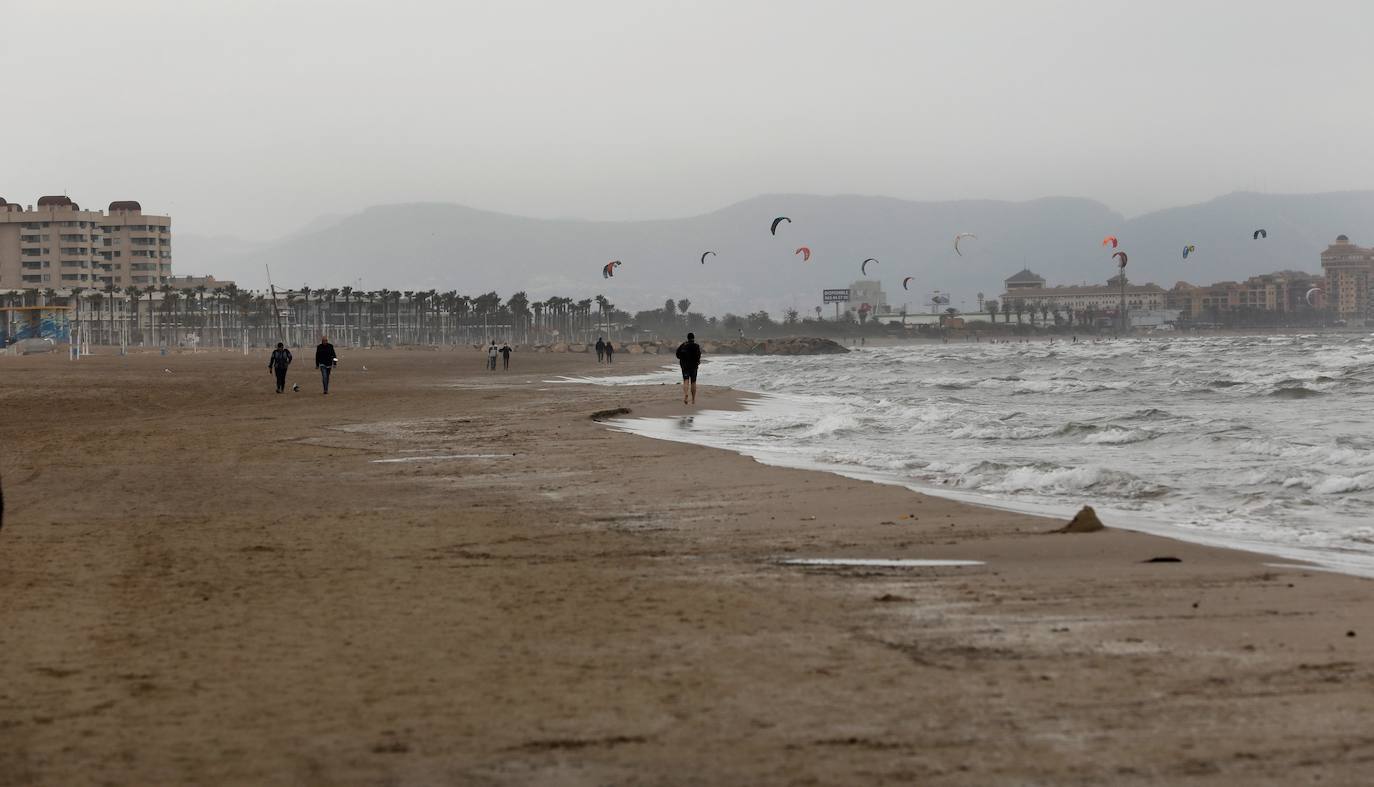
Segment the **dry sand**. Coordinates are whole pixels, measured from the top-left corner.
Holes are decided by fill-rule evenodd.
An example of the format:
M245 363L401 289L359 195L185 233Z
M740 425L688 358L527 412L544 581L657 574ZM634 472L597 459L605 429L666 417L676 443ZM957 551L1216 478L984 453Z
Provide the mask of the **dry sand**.
M273 395L265 354L0 359L0 461L8 507L0 546L0 784L861 784L1369 784L1374 766L1374 582L1310 570L1265 567L1266 556L1194 546L1125 531L1046 536L1056 522L968 506L821 473L770 468L732 454L612 432L587 415L620 405L640 414L682 415L676 387L617 389L543 382L599 369L586 355L515 355L512 373L485 373L474 351L347 352L329 398L298 360L299 394ZM781 565L780 558L970 558L986 565L955 568L811 568ZM662 359L618 354L616 372L649 368ZM706 388L701 406L731 406L732 393Z

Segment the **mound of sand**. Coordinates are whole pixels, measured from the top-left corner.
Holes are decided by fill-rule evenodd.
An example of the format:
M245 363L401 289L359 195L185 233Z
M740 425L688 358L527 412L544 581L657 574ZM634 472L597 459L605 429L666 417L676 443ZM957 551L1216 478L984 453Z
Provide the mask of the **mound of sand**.
M1096 514L1094 509L1090 506L1084 506L1064 527L1048 532L1055 533L1081 533L1096 532L1106 528Z

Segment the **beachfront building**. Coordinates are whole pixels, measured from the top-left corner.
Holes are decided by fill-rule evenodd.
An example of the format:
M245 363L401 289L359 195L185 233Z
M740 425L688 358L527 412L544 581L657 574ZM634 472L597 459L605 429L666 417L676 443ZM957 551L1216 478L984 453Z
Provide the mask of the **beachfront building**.
M103 237L102 242L103 280L121 288L132 286L147 287L168 284L172 276L170 217L143 213L140 203L133 201L116 201L109 205L108 214L102 222Z
M1005 290L999 299L1001 304L1010 305L1013 313L1018 306L1024 310L1046 308L1060 312L1114 314L1123 299L1120 276L1114 277L1103 285L1070 285L1046 286L1046 279L1026 269L1004 280ZM1166 308L1166 291L1154 283L1134 284L1126 280L1125 295L1128 310L1158 311Z
M131 286L157 286L165 284L171 273L170 217L143 214L137 201L112 202L108 211L84 210L67 196L43 196L31 207L0 200L0 290L98 288L110 285L121 289Z
M1045 279L1024 267L1021 271L1003 281L1007 292L1012 293L1025 290L1037 290L1045 288L1047 283Z
M1342 319L1364 318L1370 315L1371 305L1370 289L1374 282L1374 248L1361 247L1351 243L1348 237L1342 234L1320 254L1320 258L1327 285L1325 296L1327 305Z
M1244 282L1226 281L1205 285L1195 285L1185 282L1177 282L1167 295L1168 308L1179 310L1185 319L1219 321L1221 315L1230 313L1239 314L1265 312L1284 314L1295 314L1324 306L1320 294L1314 296L1312 305L1307 302L1306 293L1313 288L1326 289L1325 277L1298 271L1282 271L1250 277Z

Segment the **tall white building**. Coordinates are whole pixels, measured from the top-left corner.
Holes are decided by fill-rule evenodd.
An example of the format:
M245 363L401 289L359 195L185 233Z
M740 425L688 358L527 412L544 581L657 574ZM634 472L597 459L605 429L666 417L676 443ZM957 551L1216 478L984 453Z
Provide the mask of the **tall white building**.
M846 310L858 312L864 304L868 304L870 314L885 314L890 311L880 281L864 279L853 282L850 286L850 299Z

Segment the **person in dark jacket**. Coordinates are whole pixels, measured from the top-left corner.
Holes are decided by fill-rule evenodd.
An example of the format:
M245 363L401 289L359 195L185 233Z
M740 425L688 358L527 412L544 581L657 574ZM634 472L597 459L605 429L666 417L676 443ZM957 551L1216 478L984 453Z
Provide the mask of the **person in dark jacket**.
M323 387L323 394L327 395L329 391L330 376L333 368L337 365L338 361L334 347L325 336L321 336L321 343L316 347L315 362L316 366L320 369Z
M611 342L607 341L604 348L606 363L613 363L613 357L615 350Z
M683 377L684 405L689 403L695 404L697 376L702 354L701 346L695 342L694 333L688 333L686 342L677 347L676 356L679 361Z
M503 362L503 370L509 370L510 358L512 350L508 343L503 343L502 347L499 349Z
M595 345L595 349L598 363L603 362L605 357L605 349L606 345L602 337L599 337Z
M283 343L278 342L269 360L268 368L276 375L276 393L283 393L286 382L287 369L294 358L289 350L285 348Z

